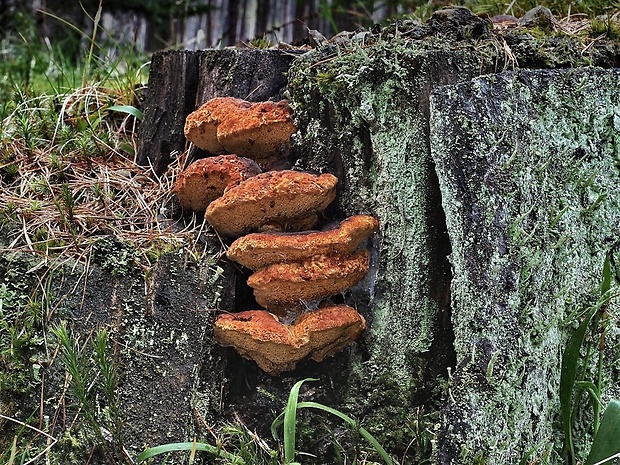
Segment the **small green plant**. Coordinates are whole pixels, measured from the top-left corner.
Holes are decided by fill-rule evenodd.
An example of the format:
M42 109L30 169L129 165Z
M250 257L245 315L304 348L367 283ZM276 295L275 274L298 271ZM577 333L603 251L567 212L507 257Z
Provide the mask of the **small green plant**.
M67 372L70 376L70 391L78 407L78 411L83 415L90 432L94 436L96 444L110 464L123 463L123 456L121 452L123 443L121 415L117 394L118 387L115 363L109 352L109 336L107 331L103 329L97 331L92 341L80 344L78 340L71 336L64 325L60 325L51 330L59 342L61 360Z
M267 49L271 47L272 45L268 38L267 39L266 34L261 35L263 36L258 37L258 36L251 40L250 42L250 46L257 49Z
M29 409L29 402L35 401L37 405L42 384L42 366L45 362L45 342L41 315L46 311L41 295L33 290L37 281L42 288L39 276L30 270L32 262L10 254L0 255L0 432L0 463L25 463L46 447L44 438L33 425L39 425L38 416L39 408ZM51 270L48 276L53 276ZM12 417L19 416L19 420Z
M366 429L362 427L352 418L337 410L319 403L313 402L298 402L299 389L305 381L317 381L314 379L306 379L296 383L291 390L287 404L283 413L274 420L271 429L275 439L277 439L277 429L280 424L283 424L284 430L284 460L285 464L295 464L296 452L296 439L297 409L310 408L329 413L341 419L351 428L368 441L373 448L381 457L387 465L392 465L392 459L378 442Z
M12 393L19 394L28 392L34 383L31 377L31 365L29 358L38 342L35 335L39 324L37 307L31 302L25 286L17 282L11 282L7 279L6 283L0 284L0 393L8 395Z
M596 465L611 464L613 460L620 457L620 402L614 399L610 401L606 408L598 430L594 437L592 446L585 465Z
M299 392L302 385L307 381L316 381L316 379L306 379L297 382L291 389L285 409L272 423L271 429L274 439L278 441L278 428L283 425L283 444L284 450L281 459L285 465L298 465L297 456L303 454L296 450L296 435L298 426L297 413L299 409L307 408L317 410L331 414L341 419L354 431L360 434L372 447L387 465L392 465L393 461L376 439L364 428L360 426L356 420L337 410L316 402L299 402ZM138 464L158 455L167 454L176 451L190 451L193 457L196 451L205 451L220 459L226 460L226 463L238 465L254 465L258 464L256 456L252 457L252 461L248 461L248 457L243 457L239 452L231 453L224 450L221 444L213 445L193 441L193 442L172 443L147 449L137 457ZM278 452L262 446L267 456L267 462L272 463L278 456Z
M603 387L603 357L605 346L605 338L610 318L608 310L611 299L618 294L612 295L610 255L608 254L604 263L599 297L596 303L584 312L581 323L569 340L563 354L560 384L560 405L564 437L564 452L567 459L573 465L577 464L577 454L575 448L573 431L584 394L588 395L592 408L593 422L592 426L594 439L590 457L585 464L606 463L609 456L602 456L609 451L613 454L620 452L620 435L609 436L620 427L620 407L615 400L609 404L605 416L605 426L601 427L601 414ZM589 379L589 373L594 363L594 379ZM601 449L600 444L605 444L607 448Z

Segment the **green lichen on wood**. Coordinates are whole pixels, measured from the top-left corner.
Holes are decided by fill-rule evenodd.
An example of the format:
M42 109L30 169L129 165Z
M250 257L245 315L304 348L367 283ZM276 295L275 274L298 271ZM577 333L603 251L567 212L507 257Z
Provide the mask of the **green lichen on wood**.
M377 396L368 395L364 406L360 392L372 392L379 373L390 373L396 388L384 390L394 405L417 405L425 386L429 386L429 373L436 373L437 368L423 363L423 356L433 352L432 342L451 345L446 323L438 323L448 312L440 303L442 293L438 292L448 273L441 263L450 248L441 246L441 219L432 216L434 209L440 210L433 165L429 158L428 95L434 87L466 80L479 74L516 65L558 67L605 61L605 57L615 59L618 47L608 42L605 47L576 56L562 51L579 39L554 35L545 39L526 34L511 38L515 61L510 60L499 36L485 36L475 40L453 40L441 34L427 37L412 24L396 23L390 29L339 45L331 45L311 52L295 62L289 76L292 101L300 131L296 143L299 168L334 172L341 179L338 206L333 212L343 216L358 213L375 214L381 222L381 233L372 246L381 252L376 260L376 279L365 298L356 294L358 306L369 319L368 358L352 356L349 402L355 411L372 412L372 420L382 424L389 417L405 425L410 419L409 413L393 414ZM463 340L457 340L456 348L463 373L468 373L474 363L473 384L462 389L481 390L503 372L506 361L483 341L463 358ZM504 426L517 429L531 421L517 408L504 425L491 422L486 431L491 441L503 436L498 433ZM489 454L475 442L459 449L462 463L488 460ZM464 404L460 412L450 419L445 432L458 436L462 428L468 428L469 406ZM539 354L551 349L544 341L546 332L566 334L549 323L530 335ZM543 405L550 389L542 380L545 374L540 367L530 367L540 373L533 398ZM512 272L528 276L544 257L535 253L523 263L523 269ZM510 226L524 240L537 240L536 232L517 222ZM495 387L511 398L510 383L519 383L524 373L515 373L510 382ZM489 272L509 283L512 278L501 269L501 261ZM444 440L445 451L436 451L441 460L451 453L449 444ZM503 219L492 212L487 212L489 225ZM535 275L528 278L548 283L555 278ZM544 426L535 421L537 430L549 432L553 422ZM516 327L520 318L533 318L525 311L511 324ZM594 287L598 281L593 275L583 278ZM502 138L502 134L488 129L489 137ZM552 246L561 246L564 239L560 234ZM522 443L534 448L533 435ZM414 37L398 33L399 26L401 31L413 31ZM562 217L561 207L554 212L558 222ZM470 243L472 257L476 255L476 244ZM501 100L501 96L489 96L489 102ZM548 445L543 444L538 452L543 456ZM478 324L488 333L482 318ZM538 47L540 40L546 40L544 48ZM487 418L498 414L492 409Z
M296 143L297 167L335 173L340 179L337 208L332 213L342 218L355 214L373 214L380 220L380 231L373 243L373 268L362 292L355 294L355 305L368 319L367 356L355 358L347 398L354 411L363 411L371 432L377 424L376 433L397 450L406 447L407 426L412 420L412 408L428 400L437 374L444 371L450 345L449 330L445 325L449 271L446 259L448 249L434 170L429 154L428 135L428 89L437 82L455 82L477 74L483 60L471 43L453 52L392 37L389 41L380 39L368 43L356 42L337 48L320 49L296 61L289 75L292 104L301 131ZM439 337L444 347L438 353L433 345Z
M428 153L428 132L425 101L429 80L455 81L474 74L480 64L473 49L453 55L439 51L432 52L407 45L407 41L378 41L370 45L353 43L348 49L334 49L326 60L323 51L297 61L290 75L292 103L302 133L297 142L297 151L302 152L296 164L300 167L331 171L339 175L338 211L342 216L363 213L375 214L379 219L381 227L378 275L373 293L373 333L380 340L389 334L408 334L395 348L391 343L376 346L377 354L385 354L395 351L393 365L402 365L404 354L410 350L425 351L430 345L435 310L425 311L427 305L435 306L430 299L417 299L431 285L426 271L430 268L435 231L429 219L437 199L433 197L433 170ZM451 60L459 61L460 70L447 64ZM418 311L406 306L412 303L421 307ZM405 311L410 318L400 318L399 311ZM407 276L398 272L405 269L411 272ZM434 74L441 68L442 77Z
M612 39L599 36L600 40L593 42L587 34L575 35L567 34L560 32L552 32L536 28L527 28L513 31L506 31L497 36L508 49L514 58L512 65L521 68L559 68L589 66L612 67L617 66L620 59L620 44L616 38Z
M560 355L584 308L596 301L605 255L610 252L617 254L620 226L619 124L620 118L619 73L588 69L553 73L541 71L491 76L458 86L441 88L432 99L431 128L432 153L437 165L453 252L454 278L452 282L453 316L458 367L455 373L446 418L442 450L447 457L462 457L456 463L469 463L478 452L487 455L493 463L516 463L532 451L532 458L544 456L547 463L560 463L561 444L558 431ZM618 356L614 353L619 331L612 327L607 335L608 363L605 368L605 399L620 394L617 384ZM590 437L585 418L578 450L583 457ZM619 309L614 303L612 313Z

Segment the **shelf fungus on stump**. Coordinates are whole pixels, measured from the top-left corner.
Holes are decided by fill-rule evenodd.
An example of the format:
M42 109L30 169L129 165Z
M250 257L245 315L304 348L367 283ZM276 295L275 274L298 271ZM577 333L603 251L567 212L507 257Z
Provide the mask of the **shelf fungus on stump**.
M291 110L286 100L275 102L270 101L253 103L230 97L216 97L205 103L187 117L184 130L187 139L199 147L213 154L234 153L254 159L260 164L268 166L287 156L290 150L290 139L297 129L293 122Z
M303 308L303 301L311 301L338 294L353 286L361 280L369 269L369 254L366 249L350 254L320 255L298 262L286 263L278 263L259 269L248 278L248 285L254 289L254 296L258 304L276 313L282 314L289 310L299 309Z
M210 203L223 195L225 191L260 173L261 169L253 160L235 155L222 155L197 160L179 174L173 191L177 196L183 209L200 212L204 212Z
M212 202L206 210L205 217L215 230L226 236L238 236L246 232L266 230L282 231L307 229L312 227L316 221L316 213L325 209L335 198L338 179L330 174L315 175L308 173L285 170L266 172L253 177L226 191L223 196Z
M254 360L262 370L272 375L277 375L285 371L293 370L301 359L309 358L318 362L341 351L357 338L365 328L365 319L354 309L345 305L335 305L321 308L315 311L305 313L299 316L293 325L282 324L275 315L263 310L254 310L231 314L220 315L215 322L214 333L215 339L220 345L233 347L242 356Z
M349 254L356 250L360 244L379 228L377 218L367 215L355 215L344 220L335 228L322 231L306 231L293 233L271 232L249 234L240 238L233 242L227 251L228 258L250 269L254 270L277 263L287 263L307 259L317 255Z
M307 231L315 226L322 211L335 199L338 180L333 174L317 175L289 170L261 172L261 168L270 169L286 164L291 138L295 131L291 110L286 101L252 103L229 97L217 97L207 102L187 117L184 130L187 139L213 155L235 153L239 155L222 155L199 160L179 175L174 189L184 209L205 212L205 218L217 232L225 236L234 237L251 232L256 232L234 242L228 250L228 257L255 271L248 280L258 304L270 310L256 310L220 315L215 321L214 336L218 344L234 347L241 355L252 359L266 372L274 375L295 368L298 362L307 357L319 361L342 350L360 335L365 328L365 319L354 309L346 305L334 305L299 314L293 325L283 324L273 312L301 311L307 301L319 300L342 292L358 283L369 270L369 253L365 250L357 250L362 242L378 229L377 219L360 214L344 220L335 228L322 231Z

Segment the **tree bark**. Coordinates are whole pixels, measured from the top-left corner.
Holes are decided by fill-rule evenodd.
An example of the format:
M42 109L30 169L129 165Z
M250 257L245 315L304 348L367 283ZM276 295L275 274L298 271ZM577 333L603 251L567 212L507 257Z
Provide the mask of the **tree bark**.
M452 309L458 365L452 378L451 395L445 404L440 452L440 464L468 464L483 459L489 463L517 463L532 451L532 461L552 447L557 436L562 352L580 320L575 316L599 299L603 265L609 253L614 264L619 258L620 224L620 175L617 168L620 124L619 71L577 69L568 71L523 71L490 76L435 91L431 102L431 148L438 172L451 242L454 277L452 283ZM607 359L603 366L603 405L620 394L615 363ZM578 456L585 460L591 438L589 429L576 418L574 425ZM614 346L620 335L616 326L605 327L606 347ZM611 276L612 287L619 285L620 275ZM607 352L606 357L617 358L617 348Z

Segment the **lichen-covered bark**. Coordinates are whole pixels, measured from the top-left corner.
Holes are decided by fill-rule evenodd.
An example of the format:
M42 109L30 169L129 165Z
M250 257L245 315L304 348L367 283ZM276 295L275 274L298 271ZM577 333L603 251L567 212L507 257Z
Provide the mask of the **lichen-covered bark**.
M428 134L428 92L435 85L454 82L476 75L481 67L480 57L472 47L456 52L409 47L406 41L379 41L369 44L351 44L345 49L320 50L296 61L290 75L292 103L300 130L296 145L298 167L333 172L340 180L337 205L330 213L340 218L361 213L376 215L380 223L380 232L372 244L374 252L373 265L369 276L348 299L368 318L369 326L362 352L353 352L346 402L366 419L367 426L397 450L405 445L406 425L416 421L413 411L416 405L428 400L430 387L435 385L435 376L445 372L451 356L448 285L450 272L447 257L449 251L436 177L429 153Z
M563 71L525 71L495 75L435 90L431 100L431 148L437 167L452 250L452 306L457 364L444 413L439 463L517 463L530 452L530 459L545 457L546 463L563 463L559 456L561 445L558 401L561 352L578 323L580 312L597 300L605 255L610 252L617 258L620 235L620 131L620 72L580 69ZM613 348L617 343L617 329L608 327L607 346L611 351L605 363L605 399L618 395L618 359ZM583 458L589 435L581 436L579 451Z
M195 425L199 425L198 418L211 424L217 419L221 401L221 390L224 380L221 359L214 351L212 340L212 326L217 310L230 310L233 306L234 292L230 287L234 280L232 270L222 268L207 259L197 262L180 251L162 257L144 280L140 280L142 294L137 305L127 311L121 307L118 321L121 345L120 349L123 379L119 391L126 427L125 431L133 452L139 452L146 445L152 446L186 440L195 434Z
M209 255L219 252L219 242L207 244L203 261L181 250L163 255L146 276L136 264L133 246L108 237L94 244L88 263L45 261L28 254L8 254L0 260L0 280L7 280L24 295L22 305L42 300L42 321L33 329L24 321L18 322L25 331L37 331L38 339L46 342L32 349L31 358L42 364L38 378L30 380L45 401L42 412L50 421L45 430L60 441L47 455L48 462L61 464L111 463L109 454L102 463L99 451L91 460L92 442L100 443L87 419L90 413L109 438L107 445L120 464L123 449L133 460L146 447L187 440L200 432L198 418L213 425L220 412L221 394L224 381L221 357L211 342L212 326L216 309L230 310L233 306L235 277L231 269L216 265ZM50 329L66 324L73 342L83 355L77 367L88 384L88 406L73 396L72 380L66 376L58 341ZM92 357L94 334L103 329L109 334L110 345L106 352L116 370L117 382L113 402L101 387L103 377L101 365L94 364ZM0 390L0 406L3 414L16 415L20 412L38 412L40 399L16 399ZM4 312L15 311L5 301ZM71 424L70 433L62 433Z

